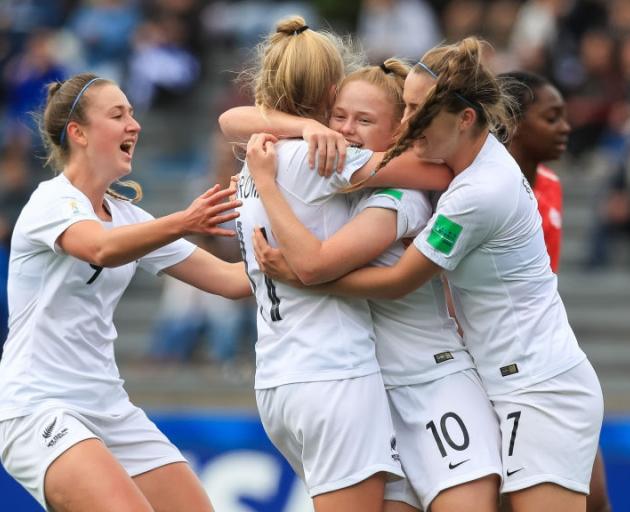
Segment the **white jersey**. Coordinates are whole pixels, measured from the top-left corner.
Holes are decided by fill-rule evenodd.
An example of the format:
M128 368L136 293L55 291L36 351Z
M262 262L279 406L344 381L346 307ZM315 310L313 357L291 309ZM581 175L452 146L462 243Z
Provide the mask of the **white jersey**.
M344 298L291 287L281 282L274 282L261 272L254 256L252 237L254 227L264 227L270 244L277 247L269 221L246 164L240 174L237 196L243 203L239 210L240 216L237 222L237 230L244 259L258 305L255 389L269 388L291 383L343 379L367 375L379 371L375 355L374 337L368 304L366 300ZM278 163L277 183L299 220L320 240L327 239L349 220L349 206L346 195L337 193L350 184L350 177L370 159L372 151L349 148L345 167L342 173L324 179L308 167L307 144L301 140L282 141L277 145Z
M414 241L417 248L426 256L447 271L457 315L464 332L464 341L471 353L490 396L530 385L552 377L574 366L585 358L569 325L564 307L557 291L557 278L551 271L535 197L519 167L504 147L490 134L482 149L472 164L455 178L440 199L435 213L427 226Z
M454 321L449 315L441 277L435 278L399 300L369 300L376 339L376 351L385 384L389 386L411 385L431 381L455 372L474 367L471 357L465 348ZM375 266L394 266L405 251L405 246L401 240L415 237L424 228L432 213L432 207L426 195L420 191L395 189L390 188L362 194L353 206L353 214L358 214L366 208L375 207L395 210L397 214L397 241L370 264Z
M172 243L147 255L135 262L113 268L98 267L66 254L55 242L71 224L86 220L98 221L108 228L146 221L154 218L130 202L106 197L112 217L112 222L99 221L87 197L70 183L63 174L39 185L20 214L12 237L8 285L9 312L9 332L0 366L0 420L29 414L41 402L55 402L84 413L117 414L128 409L129 402L114 359L114 341L117 335L113 322L114 309L138 266L155 273L182 261L191 254L195 246L183 240Z

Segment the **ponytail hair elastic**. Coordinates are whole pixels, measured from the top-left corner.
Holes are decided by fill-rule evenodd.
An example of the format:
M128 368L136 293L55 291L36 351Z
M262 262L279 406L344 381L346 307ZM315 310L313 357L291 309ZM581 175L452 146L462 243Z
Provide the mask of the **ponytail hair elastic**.
M80 99L87 89L95 82L103 79L99 77L95 77L90 80L85 84L76 97L73 102L67 118L62 131L60 138L60 144L63 148L65 141L66 137L66 133L67 127L77 105Z
M392 71L385 63L386 62L383 62L379 64L379 66L385 74L389 74L393 72Z
M297 29L293 32L293 35L298 35L304 32L305 31L309 28L308 25L305 25Z

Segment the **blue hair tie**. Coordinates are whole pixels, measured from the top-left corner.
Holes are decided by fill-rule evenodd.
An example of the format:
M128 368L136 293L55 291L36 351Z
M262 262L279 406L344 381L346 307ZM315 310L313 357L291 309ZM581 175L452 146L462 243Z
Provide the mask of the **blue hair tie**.
M464 103L471 108L478 112L482 112L483 110L480 105L476 103L469 100L460 94L456 92L452 93ZM417 65L427 72L433 79L438 80L438 75L425 64L421 61L417 61Z
M63 147L65 140L67 127L77 104L82 96L91 84L98 80L103 80L99 76L90 80L85 84L76 97L73 102L66 121L64 125L62 133L60 139L60 145Z

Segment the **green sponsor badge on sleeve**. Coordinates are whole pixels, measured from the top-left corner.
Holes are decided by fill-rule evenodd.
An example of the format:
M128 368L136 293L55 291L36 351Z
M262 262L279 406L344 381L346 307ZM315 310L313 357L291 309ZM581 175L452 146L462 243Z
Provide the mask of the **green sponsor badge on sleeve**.
M437 218L429 235L427 241L436 250L445 254L449 254L452 250L463 229L463 227L440 214Z
M375 193L377 195L388 195L392 197L397 200L401 200L403 196L403 192L397 189L391 188L386 188L382 189L378 189Z

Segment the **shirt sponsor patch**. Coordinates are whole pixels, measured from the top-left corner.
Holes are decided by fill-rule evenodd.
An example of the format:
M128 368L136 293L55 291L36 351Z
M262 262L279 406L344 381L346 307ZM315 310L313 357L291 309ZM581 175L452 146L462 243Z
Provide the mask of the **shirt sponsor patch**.
M434 354L434 358L437 364L450 360L454 359L452 353L447 351L448 352L437 353L439 354Z
M463 229L463 227L440 214L437 218L427 240L432 247L438 251L448 255L452 250Z
M516 363L513 363L506 366L500 368L500 370L502 377L505 377L514 374L518 373L519 371L518 367Z

